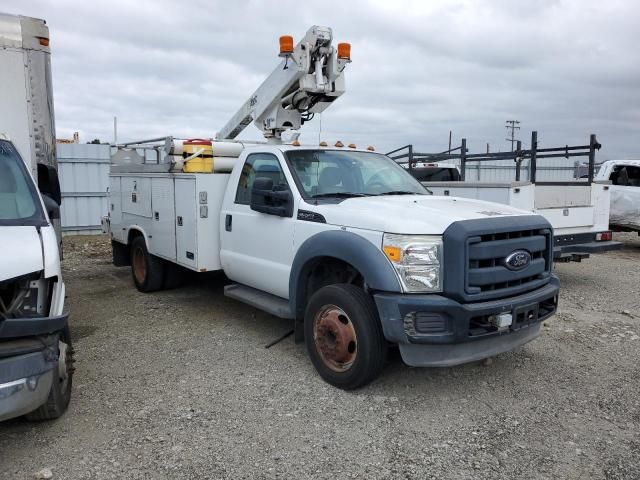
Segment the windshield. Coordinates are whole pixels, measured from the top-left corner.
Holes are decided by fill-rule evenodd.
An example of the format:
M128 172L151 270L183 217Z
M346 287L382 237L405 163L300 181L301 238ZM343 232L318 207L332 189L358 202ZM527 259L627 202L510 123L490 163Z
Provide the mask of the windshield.
M339 197L379 195L427 194L426 189L398 164L388 157L381 154L354 151L318 150L291 150L286 152L286 156L297 183L306 198Z
M40 205L39 198L25 165L12 144L8 141L0 140L0 225L42 225L45 219Z

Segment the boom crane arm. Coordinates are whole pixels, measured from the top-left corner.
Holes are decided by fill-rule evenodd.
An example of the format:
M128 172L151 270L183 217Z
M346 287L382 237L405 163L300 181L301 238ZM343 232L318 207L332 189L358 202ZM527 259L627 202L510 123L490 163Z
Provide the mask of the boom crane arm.
M350 45L345 43L338 44L338 49L332 46L332 31L329 27L312 26L294 49L292 37L280 37L280 56L284 58L278 66L221 130L216 135L216 140L234 139L253 121L266 138L280 141L282 132L291 129L297 130L316 113L324 111L334 101L345 92L344 69L350 61Z

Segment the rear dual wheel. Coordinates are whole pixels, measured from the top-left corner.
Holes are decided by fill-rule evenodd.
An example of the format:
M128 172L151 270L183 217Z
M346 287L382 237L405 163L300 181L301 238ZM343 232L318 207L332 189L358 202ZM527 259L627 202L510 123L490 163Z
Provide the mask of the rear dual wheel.
M362 289L350 284L337 284L321 288L311 298L306 309L304 324L306 346L313 365L324 380L336 387L347 390L359 388L374 380L382 372L386 359L387 347L373 299Z

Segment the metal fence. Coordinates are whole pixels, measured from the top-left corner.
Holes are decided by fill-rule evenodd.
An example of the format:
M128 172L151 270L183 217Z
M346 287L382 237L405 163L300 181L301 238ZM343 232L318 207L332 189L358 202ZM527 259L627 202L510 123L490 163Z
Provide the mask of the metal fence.
M108 194L110 159L110 146L93 144L57 144L58 167L62 194L61 218L63 235L86 234L96 234L101 232L101 217L108 212Z

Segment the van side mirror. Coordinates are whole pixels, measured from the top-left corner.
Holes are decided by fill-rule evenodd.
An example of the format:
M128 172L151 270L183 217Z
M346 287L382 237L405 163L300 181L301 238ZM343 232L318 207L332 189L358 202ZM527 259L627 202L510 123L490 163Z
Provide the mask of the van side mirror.
M267 214L284 217L293 217L293 202L291 194L288 190L274 190L273 180L266 177L257 177L254 181L251 192L250 208L255 211Z
M39 163L37 166L38 188L41 194L45 195L54 201L59 207L62 203L61 194L61 190L57 171L54 167Z

